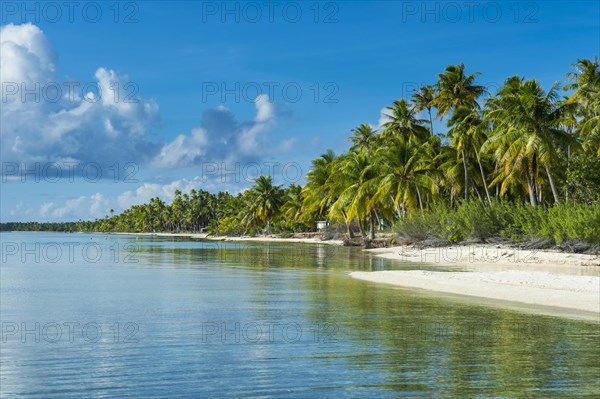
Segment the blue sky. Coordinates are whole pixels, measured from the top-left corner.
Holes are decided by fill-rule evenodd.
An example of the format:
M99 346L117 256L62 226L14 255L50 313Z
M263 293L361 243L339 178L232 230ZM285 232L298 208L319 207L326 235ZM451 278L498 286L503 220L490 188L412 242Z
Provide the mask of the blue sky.
M244 190L258 170L272 173L279 183L299 182L313 159L330 147L339 153L347 148L349 130L363 122L378 126L383 108L421 84L432 83L448 64L465 63L469 72L482 72L478 80L492 91L513 73L540 80L545 87L563 78L577 58L589 58L600 53L600 1L479 2L277 2L270 10L267 2L75 2L71 11L61 2L6 2L1 5L2 40L2 185L1 220L74 220L100 217L158 195L169 202L175 189ZM221 181L223 169L238 170ZM23 167L34 171L22 176ZM63 179L53 179L59 169ZM52 97L57 86L61 97ZM105 88L99 97L96 87Z

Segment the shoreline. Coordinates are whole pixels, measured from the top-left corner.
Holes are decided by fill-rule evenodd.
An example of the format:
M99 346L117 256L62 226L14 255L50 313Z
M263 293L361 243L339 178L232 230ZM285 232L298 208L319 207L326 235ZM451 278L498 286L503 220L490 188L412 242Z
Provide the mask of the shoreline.
M343 240L322 240L318 238L296 238L292 237L286 238L268 236L270 237L257 237L241 236L237 237L233 236L211 236L206 233L165 233L161 232L153 233L138 233L117 232L101 233L103 234L128 235L145 236L170 237L181 237L214 241L237 242L254 242L277 243L291 243L314 244L322 244L339 246L343 246Z
M460 246L460 245L422 249L411 246L401 246L366 250L375 256L416 266L416 270L359 272L350 272L350 277L374 283L429 291L440 294L458 296L483 303L519 308L539 314L559 315L600 322L600 256L545 250L528 250L497 245L478 245ZM429 270L418 270L425 265Z
M393 271L353 272L349 274L352 278L378 284L383 284L400 288L415 289L460 297L473 301L477 304L489 304L503 307L516 308L537 314L558 315L600 322L600 276L577 276L537 271L514 270L497 272L452 272L419 270Z
M421 290L473 300L480 304L514 308L537 314L558 315L600 322L600 256L547 250L528 250L499 245L476 244L463 246L457 245L440 247L418 248L411 246L396 246L384 248L364 249L365 253L411 266L415 266L415 270L399 270L356 272L349 273L349 277L377 284ZM341 240L321 240L317 238L245 237L210 236L205 233L130 233L121 232L107 234L142 236L181 237L214 241L343 245ZM420 270L425 266L429 270Z

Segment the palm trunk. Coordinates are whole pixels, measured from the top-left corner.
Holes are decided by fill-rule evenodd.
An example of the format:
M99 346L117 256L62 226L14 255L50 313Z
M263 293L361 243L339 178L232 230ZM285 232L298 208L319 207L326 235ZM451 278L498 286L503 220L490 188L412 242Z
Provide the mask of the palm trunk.
M491 199L486 180L485 175L480 159L479 154L475 145L473 145L479 167L481 174L484 187L488 202L489 202L490 206L492 205Z
M433 125L432 121L431 108L428 108L429 119L430 123L430 133L432 137L434 133L433 130Z
M469 194L468 193L468 172L465 154L464 149L462 152L462 158L464 170L464 182L465 186L464 188L465 192L464 195L466 201L468 201Z
M375 238L375 223L374 212L372 209L369 216L370 231L369 234L369 239L374 240Z
M418 185L415 182L415 186L418 198L420 209L423 213L423 206L422 199Z
M473 188L478 197L479 200L483 207L485 204L482 197L480 192L478 188L477 187L475 180L472 181Z
M360 217L357 217L358 224L359 226L359 230L361 234L361 237L365 238L365 233Z
M535 207L537 205L535 191L529 172L526 172L525 174L528 187L530 202L531 205Z
M351 228L351 220L349 221L348 222L346 214L342 209L342 214L344 218L345 223L347 230L348 235L350 239L354 238L354 234Z
M377 224L377 231L382 231L383 229L383 220L379 215L377 211L375 210L374 212Z
M402 218L402 214L398 205L396 205L396 204L393 197L390 194L390 198L394 208L397 214L400 219Z
M560 201L558 192L552 175L548 166L546 164L545 168L548 176L549 181L552 191L554 197L555 203L559 203Z

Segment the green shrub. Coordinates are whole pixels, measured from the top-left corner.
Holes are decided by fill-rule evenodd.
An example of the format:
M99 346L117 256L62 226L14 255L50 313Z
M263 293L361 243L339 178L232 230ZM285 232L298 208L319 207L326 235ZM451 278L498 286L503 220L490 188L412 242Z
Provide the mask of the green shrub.
M454 243L473 238L483 241L495 237L505 237L517 243L540 241L557 244L572 241L582 241L591 244L600 244L600 203L584 204L559 204L552 206L542 206L534 207L528 204L517 204L504 201L494 201L491 207L476 201L461 201L453 208L440 203L434 206L433 210L426 212L417 211L410 214L396 223L393 228L400 236L417 241L422 241L434 237Z

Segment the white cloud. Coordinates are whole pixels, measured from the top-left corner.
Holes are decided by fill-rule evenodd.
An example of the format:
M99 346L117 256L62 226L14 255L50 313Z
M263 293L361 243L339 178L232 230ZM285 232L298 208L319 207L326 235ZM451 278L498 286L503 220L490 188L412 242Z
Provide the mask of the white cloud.
M151 198L158 197L169 203L174 199L175 191L179 190L183 193L188 193L193 189L198 189L202 188L206 189L206 184L204 184L198 176L193 179L178 179L166 184L150 183L145 183L138 187L137 189L124 192L118 196L117 201L118 205L124 209L128 208L133 205L141 204L149 202Z
M67 200L63 205L58 205L54 202L48 202L41 205L39 211L39 215L46 220L76 220L82 218L88 219L91 218L100 218L106 216L111 208L111 201L105 197L100 193L96 193L90 196L82 196L72 199Z
M36 26L29 23L21 25L10 24L0 28L0 79L2 83L2 108L1 112L2 158L6 161L47 161L54 162L68 157L81 162L96 162L110 164L116 161L127 162L137 162L143 160L156 145L146 140L145 135L158 119L158 107L155 103L136 96L127 96L135 91L137 86L125 76L118 75L115 71L101 67L95 71L94 84L70 81L60 81L57 77L55 64L56 56L44 33ZM92 92L97 87L97 93Z
M389 111L390 112L387 108L388 107L383 107L380 111L380 118L379 116L378 124L376 128L382 128L384 124L390 121L391 120L388 115Z
M201 128L194 128L189 136L183 135L179 135L170 143L163 146L154 161L154 165L160 167L173 167L190 165L195 163L195 161L205 154L209 143L207 132Z
M215 162L258 161L261 157L274 153L278 154L292 148L293 138L285 139L278 143L271 143L270 134L277 125L277 110L275 104L269 100L268 96L263 94L258 96L255 100L256 113L252 122L238 122L232 112L224 106L219 106L204 113L200 127L193 128L190 135L179 135L172 141L164 145L151 164L157 167L182 167L198 165L204 162Z
M137 85L126 76L102 66L95 71L92 85L80 82L58 81L55 63L56 57L51 45L41 29L29 23L21 25L6 25L0 29L2 94L3 98L1 134L2 146L0 156L7 162L59 162L67 158L81 163L94 162L105 165L132 162L164 168L193 166L204 162L257 160L264 156L291 148L289 139L279 143L271 143L270 135L277 125L278 112L275 105L264 93L255 99L256 114L252 121L238 122L234 114L224 106L204 112L201 125L187 134L181 134L165 144L150 141L148 133L160 118L158 105L153 101L130 95L138 91ZM51 102L47 89L53 87L63 95ZM23 88L32 89L39 95L22 96Z

